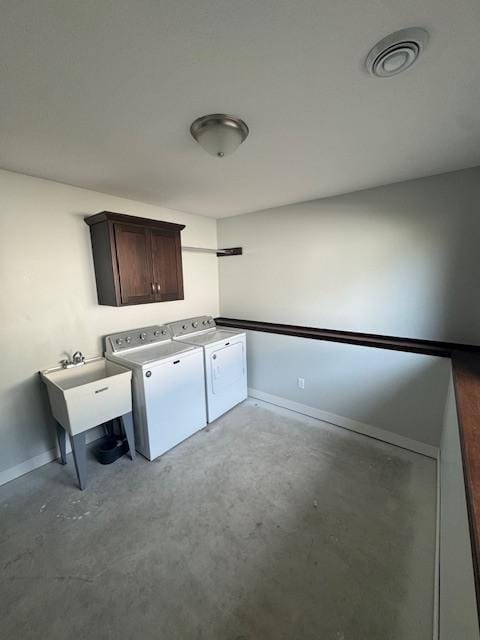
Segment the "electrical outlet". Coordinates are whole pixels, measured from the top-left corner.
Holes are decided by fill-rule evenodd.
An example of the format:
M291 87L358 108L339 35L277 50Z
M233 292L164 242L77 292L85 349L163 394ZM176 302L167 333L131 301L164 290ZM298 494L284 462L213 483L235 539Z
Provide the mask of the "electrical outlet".
M305 382L304 378L299 377L297 381L298 387L300 389L304 389L305 387Z

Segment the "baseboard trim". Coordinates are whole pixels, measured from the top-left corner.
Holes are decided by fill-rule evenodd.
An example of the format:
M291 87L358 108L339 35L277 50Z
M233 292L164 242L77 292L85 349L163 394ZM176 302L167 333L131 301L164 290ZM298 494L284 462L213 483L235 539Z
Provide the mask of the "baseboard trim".
M350 430L355 432L426 456L438 460L438 448L379 428L328 412L255 389L249 387L248 392L249 396L283 408L289 409L298 413L315 418L333 425Z
M1 486L38 468L55 460L59 457L57 446L33 457L19 464L0 472L0 486ZM96 427L88 432L86 436L86 441L88 445L102 436L102 427ZM69 438L67 438L66 446L67 454L72 452Z

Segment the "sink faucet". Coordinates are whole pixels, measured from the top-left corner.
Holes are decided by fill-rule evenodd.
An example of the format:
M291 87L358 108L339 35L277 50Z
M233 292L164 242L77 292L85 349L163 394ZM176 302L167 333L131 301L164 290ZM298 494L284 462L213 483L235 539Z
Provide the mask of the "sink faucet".
M70 368L78 366L85 364L85 358L81 352L77 351L73 353L71 360L65 359L61 361L62 367L65 368Z
M85 360L85 358L81 352L80 351L76 351L73 355L72 357L72 361L74 365L84 364Z

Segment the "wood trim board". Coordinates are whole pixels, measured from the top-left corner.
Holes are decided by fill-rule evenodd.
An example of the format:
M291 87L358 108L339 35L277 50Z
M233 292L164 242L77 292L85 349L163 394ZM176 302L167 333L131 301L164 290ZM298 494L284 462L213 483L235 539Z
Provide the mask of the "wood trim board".
M107 211L103 211L96 214L88 216L84 218L85 223L90 226L103 222L109 221L143 226L144 225L164 230L181 232L185 227L185 225L148 218L139 217L121 213Z
M478 611L480 620L480 357L472 353L455 352L452 356L452 365L455 396L459 426L460 443L461 447L470 535L472 548L474 577Z
M217 317L216 322L219 326L247 329L257 331L319 340L330 341L355 345L410 352L441 357L450 357L454 351L464 351L480 353L480 345L474 345L389 336L385 335L354 332L274 323L252 320Z

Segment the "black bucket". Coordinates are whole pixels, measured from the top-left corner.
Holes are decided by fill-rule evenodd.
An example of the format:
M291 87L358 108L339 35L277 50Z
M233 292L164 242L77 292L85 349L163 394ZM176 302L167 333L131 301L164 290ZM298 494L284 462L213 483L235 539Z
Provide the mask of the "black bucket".
M95 452L96 457L101 464L106 465L112 463L129 451L128 443L126 439L120 439L114 436L107 436L102 439Z

